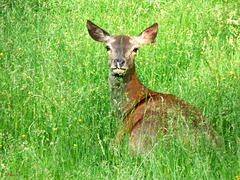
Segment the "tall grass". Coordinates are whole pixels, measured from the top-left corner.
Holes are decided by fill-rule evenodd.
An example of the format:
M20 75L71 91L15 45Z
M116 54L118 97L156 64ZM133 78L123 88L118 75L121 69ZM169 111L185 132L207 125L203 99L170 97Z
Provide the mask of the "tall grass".
M239 8L240 4L237 0L233 1L139 1L135 0L121 1L77 0L61 1L51 0L47 1L39 0L26 1L20 0L1 0L0 5L0 137L0 179L16 176L20 179L152 179L239 179L240 175L240 140L240 106L240 63ZM159 22L159 31L156 44L142 47L136 59L137 73L140 80L143 84L155 91L174 94L187 101L200 109L223 139L225 145L219 150L205 146L195 151L186 149L175 139L165 142L160 140L149 157L132 157L128 152L127 147L123 147L117 154L110 150L109 145L117 130L117 121L111 109L109 96L107 55L102 44L94 42L88 34L86 27L86 19L90 19L96 24L113 34L137 35L155 22Z

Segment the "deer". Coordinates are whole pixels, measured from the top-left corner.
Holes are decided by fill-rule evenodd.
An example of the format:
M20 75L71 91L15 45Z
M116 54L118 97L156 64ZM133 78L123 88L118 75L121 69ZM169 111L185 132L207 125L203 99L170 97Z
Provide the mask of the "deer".
M116 136L112 140L111 144L118 144L122 142L124 137L127 137L131 151L139 153L149 152L159 138L159 132L163 133L165 136L170 128L176 131L185 127L192 132L192 136L182 133L184 143L196 143L196 139L203 134L206 139L214 144L222 144L218 134L211 125L205 118L199 110L189 103L171 94L165 94L156 92L149 89L142 84L137 77L135 65L135 57L138 51L141 46L154 43L158 32L158 23L154 24L143 31L137 36L112 35L88 20L87 25L88 32L92 39L105 44L108 55L108 65L110 69L108 78L110 86L111 105L118 118L122 122L122 126L120 126Z

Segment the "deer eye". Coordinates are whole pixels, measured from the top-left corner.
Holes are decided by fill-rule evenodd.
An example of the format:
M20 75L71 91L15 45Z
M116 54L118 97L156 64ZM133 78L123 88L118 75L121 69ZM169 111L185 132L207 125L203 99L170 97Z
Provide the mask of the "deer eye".
M139 48L134 48L133 51L134 52L136 53L137 52Z
M110 47L108 46L106 46L107 51L111 50L110 49Z

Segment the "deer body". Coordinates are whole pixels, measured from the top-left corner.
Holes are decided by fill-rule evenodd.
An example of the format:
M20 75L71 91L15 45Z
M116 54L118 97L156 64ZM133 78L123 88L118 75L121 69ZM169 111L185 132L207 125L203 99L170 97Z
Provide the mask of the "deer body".
M123 120L123 128L120 128L114 140L117 142L121 142L123 136L127 134L130 138L129 143L133 149L138 151L142 148L145 149L149 149L156 140L159 131L166 133L170 126L176 126L178 117L182 117L183 121L181 124L190 124L189 128L195 128L201 126L204 130L211 138L217 135L209 123L205 121L204 117L202 115L195 107L173 95L169 94L162 94L148 89L139 82L136 73L134 60L137 50L143 45L152 43L157 35L158 27L157 23L146 29L137 36L125 36L121 35L117 36L111 35L107 32L94 24L90 21L87 21L87 26L90 36L95 40L106 44L107 51L109 56L109 60L108 64L110 68L109 79L111 94L111 102L115 112L118 112L119 118Z

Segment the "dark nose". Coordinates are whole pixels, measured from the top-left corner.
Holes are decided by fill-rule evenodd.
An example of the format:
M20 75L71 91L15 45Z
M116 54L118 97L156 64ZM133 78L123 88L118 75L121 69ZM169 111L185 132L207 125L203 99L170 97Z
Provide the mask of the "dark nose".
M116 68L120 68L124 65L125 61L126 60L120 59L114 59L114 63L116 67Z

